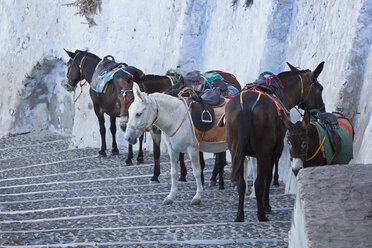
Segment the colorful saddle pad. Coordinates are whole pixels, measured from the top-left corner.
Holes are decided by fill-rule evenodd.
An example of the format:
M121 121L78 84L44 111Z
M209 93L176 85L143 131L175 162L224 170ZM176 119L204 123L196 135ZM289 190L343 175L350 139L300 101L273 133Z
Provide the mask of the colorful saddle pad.
M312 119L310 123L312 125L318 130L319 140L323 140L324 136L326 136L325 141L322 147L322 150L328 164L348 164L353 157L353 152L352 139L349 135L346 130L341 127L334 128L334 131L340 136L342 143L341 150L338 154L334 154L330 140L325 128L323 124L316 119Z

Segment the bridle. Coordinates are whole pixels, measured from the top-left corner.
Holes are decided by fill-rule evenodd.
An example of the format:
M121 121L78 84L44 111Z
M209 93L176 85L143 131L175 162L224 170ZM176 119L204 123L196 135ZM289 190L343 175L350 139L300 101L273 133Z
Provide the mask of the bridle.
M80 87L84 86L86 82L86 80L83 84L81 81L83 80L83 70L84 66L89 54L87 53L85 53L81 60L79 64L77 64L75 60L80 53L81 52L78 52L75 57L72 61L72 64L76 65L79 69L80 78L79 83L80 81ZM69 84L68 84L70 87L75 88L78 86L76 85L77 86L72 86ZM68 69L71 70L71 68Z
M133 92L133 90L125 90L121 89L122 94L124 99L123 98L122 104L127 104L126 95L128 92ZM129 115L129 113L124 113L119 115L121 116L119 117L123 117Z

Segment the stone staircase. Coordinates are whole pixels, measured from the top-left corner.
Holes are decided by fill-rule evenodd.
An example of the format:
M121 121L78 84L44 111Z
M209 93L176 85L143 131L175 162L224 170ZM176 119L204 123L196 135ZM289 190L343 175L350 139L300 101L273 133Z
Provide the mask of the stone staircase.
M188 168L187 183L179 183L179 191L175 203L169 206L161 204L170 189L168 156L162 156L160 184L149 184L152 173L152 153L145 152L145 164L126 167L124 149L119 156L97 157L97 149L69 149L70 137L48 132L39 132L0 139L0 247L158 247L287 247L288 241L288 232L290 227L294 202L294 195L284 195L284 185L271 188L271 204L273 208L272 214L268 215L270 222L262 223L256 220L256 201L247 197L245 202L246 220L243 224L233 222L237 210L238 194L231 186L230 181L226 179L226 189L222 190L206 185L201 205L195 206L190 204L196 189L189 160L186 164ZM210 178L214 160L206 160L206 179ZM228 178L229 166L224 177Z

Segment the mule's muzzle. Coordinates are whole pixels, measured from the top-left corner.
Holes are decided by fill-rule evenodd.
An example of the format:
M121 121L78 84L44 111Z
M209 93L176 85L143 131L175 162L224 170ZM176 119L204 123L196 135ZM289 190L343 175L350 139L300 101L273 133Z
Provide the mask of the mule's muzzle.
M127 128L128 118L127 116L121 116L120 119L120 126L123 131L124 132L125 132Z
M301 159L297 158L293 158L291 163L291 167L294 174L296 176L303 167L303 163Z
M130 134L127 138L126 136L126 141L127 139L128 143L132 144L136 144L137 140L138 139L132 136Z
M67 91L71 92L75 90L77 88L72 86L68 83L69 82L65 83L65 87Z

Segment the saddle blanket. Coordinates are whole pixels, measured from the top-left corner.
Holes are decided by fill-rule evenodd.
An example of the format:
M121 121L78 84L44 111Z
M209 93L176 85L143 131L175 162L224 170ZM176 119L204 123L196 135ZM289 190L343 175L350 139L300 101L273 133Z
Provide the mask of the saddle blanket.
M320 142L324 137L326 135L325 141L321 149L325 158L326 158L327 164L348 164L353 157L353 151L352 138L343 127L338 127L334 129L339 135L342 141L342 145L341 150L338 154L334 154L332 148L332 144L331 146L330 140L324 126L318 120L312 119L310 123L312 125L317 129Z
M91 83L91 88L98 93L104 93L105 88L108 82L110 82L113 78L116 73L120 71L122 71L125 73L129 73L122 67L118 67L111 71L110 71L98 76L96 81Z

